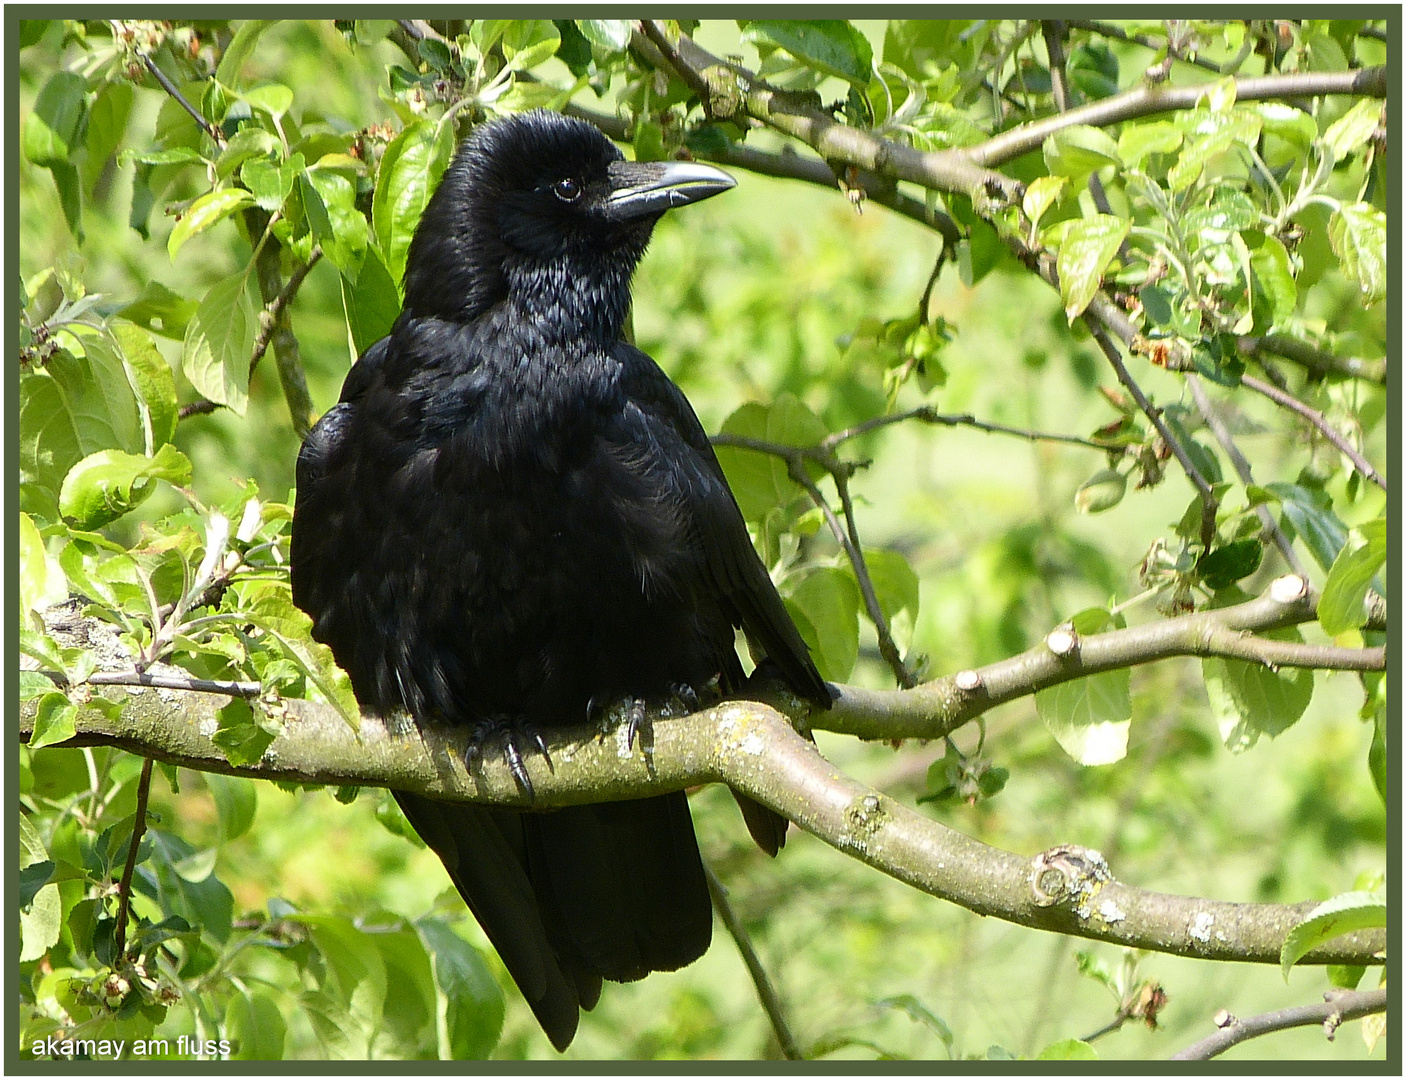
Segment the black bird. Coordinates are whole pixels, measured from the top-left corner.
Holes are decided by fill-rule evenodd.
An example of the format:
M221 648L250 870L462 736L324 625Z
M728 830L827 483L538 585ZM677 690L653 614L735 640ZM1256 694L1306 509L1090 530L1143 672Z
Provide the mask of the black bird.
M733 641L738 625L800 696L828 708L830 695L756 552L704 431L683 394L649 357L622 339L633 273L661 213L734 187L726 173L697 163L630 163L593 125L538 110L483 125L464 142L425 211L408 252L404 307L389 336L367 349L349 372L339 402L318 422L299 453L291 564L293 596L348 674L362 706L474 729L476 742L504 737L509 761L525 784L520 754L550 728L581 723L604 704L738 689L745 677ZM556 1048L565 1049L605 980L628 981L686 965L706 951L712 934L709 896L684 793L535 813L440 802L397 791L405 816L443 862ZM784 842L786 820L739 796L751 834L773 855Z

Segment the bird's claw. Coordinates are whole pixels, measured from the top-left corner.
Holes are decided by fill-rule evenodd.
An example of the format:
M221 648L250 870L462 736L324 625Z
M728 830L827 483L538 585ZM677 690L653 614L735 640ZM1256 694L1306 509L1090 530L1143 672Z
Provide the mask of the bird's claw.
M520 722L515 723L506 717L496 717L480 723L473 732L465 752L465 764L470 773L474 771L483 758L483 745L489 738L500 737L503 742L503 758L515 782L528 798L535 798L535 790L524 762L520 738L526 738L541 754L551 771L555 769L542 734L532 725Z

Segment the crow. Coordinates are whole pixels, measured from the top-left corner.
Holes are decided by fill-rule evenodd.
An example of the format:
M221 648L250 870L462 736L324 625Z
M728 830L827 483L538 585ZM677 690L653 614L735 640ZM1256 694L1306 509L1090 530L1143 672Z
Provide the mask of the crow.
M319 420L299 452L291 554L292 595L347 673L363 708L471 729L474 748L499 739L518 782L531 791L521 758L550 728L576 724L625 702L632 738L645 701L684 700L743 686L735 626L799 696L828 709L831 696L756 551L704 430L685 397L650 357L623 340L633 272L662 213L734 187L731 176L693 162L631 162L593 125L540 109L482 124L462 144L428 204L407 252L403 310L389 333L352 365L338 403ZM410 824L439 857L555 1047L564 1051L607 980L627 981L690 964L708 948L712 923L709 894L684 793L541 812L513 811L394 793ZM772 855L784 843L786 820L739 795L749 832Z

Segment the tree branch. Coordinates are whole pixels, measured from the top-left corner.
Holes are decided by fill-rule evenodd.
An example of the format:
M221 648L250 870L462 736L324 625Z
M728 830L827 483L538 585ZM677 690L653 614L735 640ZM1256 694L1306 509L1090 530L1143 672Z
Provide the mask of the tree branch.
M1332 1040L1338 1027L1343 1023L1373 1014L1385 1012L1389 1004L1388 991L1383 988L1370 991L1335 990L1326 992L1324 1003L1291 1007L1263 1014L1242 1021L1226 1013L1220 1031L1173 1055L1171 1060L1208 1060L1247 1040L1294 1027L1322 1025L1327 1039Z
M1220 656L1296 667L1314 656L1313 668L1318 660L1356 670L1385 670L1385 648L1339 651L1333 646L1297 646L1311 652L1277 651L1285 644L1247 635L1310 621L1315 617L1313 600L1304 579L1289 574L1274 581L1262 596L1232 607L1206 610L1145 625L1074 638L1072 646L1056 653L1046 641L1014 657L926 682L910 691L876 690L846 685L835 687L839 695L831 710L808 717L813 727L868 739L918 738L931 739L944 737L994 708L1042 689L1089 675L1176 656Z
M464 765L468 731L417 727L406 718L365 716L355 733L331 707L304 701L283 702L282 729L256 766L233 766L213 740L225 697L181 691L142 690L128 695L118 718L80 706L70 746L112 745L184 767L264 779L339 785L386 786L440 799L537 809L650 796L718 780L775 810L831 846L931 895L1018 925L1189 957L1277 964L1285 934L1316 906L1315 900L1291 905L1222 902L1143 891L1115 881L1100 854L1074 845L1062 845L1030 859L970 839L840 773L774 709L755 702L729 702L682 718L655 717L651 752L629 747L625 725L607 732L587 726L550 731L551 767L540 754L525 759L536 796L529 800L501 756L480 757L471 776ZM1374 965L1386 943L1383 931L1362 931L1328 941L1300 963ZM36 700L21 705L20 738L32 730Z
M1248 375L1242 375L1241 383L1273 401L1277 404L1298 414L1310 423L1330 442L1350 460L1359 473L1380 487L1384 491L1388 490L1387 482L1380 474L1350 442L1346 437L1329 423L1322 413L1288 393L1271 384Z
M783 1055L788 1060L804 1060L803 1056L786 1020L780 999L756 951L749 933L728 898L728 891L718 878L712 868L705 863L704 870L709 891L715 909L738 948Z
M1271 334L1260 337L1237 337L1237 348L1244 355L1257 358L1262 354L1271 354L1290 361L1321 377L1330 375L1361 378L1384 385L1386 381L1386 360L1375 361L1358 358L1343 358L1325 352L1309 344L1283 334Z
M1211 549L1216 530L1215 519L1219 504L1210 485L1197 468L1186 450L1167 425L1161 414L1161 410L1154 407L1141 388L1131 376L1123 362L1118 348L1109 337L1100 321L1086 312L1085 321L1123 386L1130 392L1139 407L1152 423L1165 443L1175 456L1202 499L1202 516L1201 539L1205 551Z
M1071 27L1086 30L1106 37L1139 45L1157 53L1168 46L1166 41L1158 41L1143 34L1130 34L1113 24L1099 21L1070 19L1066 23ZM1222 66L1212 61L1196 56L1175 55L1175 59L1188 63L1218 74L1222 73Z
M265 307L260 316L260 327L250 362L250 374L266 349L272 345L280 381L294 431L300 442L311 430L312 404L301 360L299 342L289 326L287 307L306 275L322 256L320 247L314 247L307 262L298 268L285 285L280 268L280 246L274 241L260 247L255 262L260 291ZM252 209L245 212L257 221L262 215Z
M1158 113L1193 108L1209 88L1205 85L1175 87L1143 84L1109 97L1008 130L962 152L975 165L993 168L1040 148L1047 136L1075 125L1103 126ZM1308 72L1236 78L1236 101L1252 101L1339 94L1385 98L1388 87L1385 66L1339 72Z
M814 107L809 97L777 90L740 65L726 63L697 45L688 35L681 34L675 46L661 22L646 19L640 23L645 36L700 99L709 116L727 120L745 114L810 145L827 161L839 161L882 175L915 182L932 189L965 195L981 206L994 199L1008 203L1018 197L1023 185L1000 173L976 165L966 152L950 150L923 152L840 123Z
M1198 376L1193 372L1186 372L1185 378L1198 410L1232 463L1240 479L1247 487L1253 483L1252 469L1248 461L1235 443L1229 430L1213 406ZM1301 577L1307 579L1307 574L1293 549L1292 544L1280 528L1266 505L1256 505L1256 511L1266 531L1280 551L1290 568Z

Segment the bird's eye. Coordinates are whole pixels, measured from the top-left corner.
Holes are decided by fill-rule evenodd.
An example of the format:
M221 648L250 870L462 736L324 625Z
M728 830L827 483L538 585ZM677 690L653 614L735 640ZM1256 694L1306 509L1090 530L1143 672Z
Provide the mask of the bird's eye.
M572 178L566 178L555 184L553 190L557 197L564 202L573 203L582 196L582 186L578 181Z

